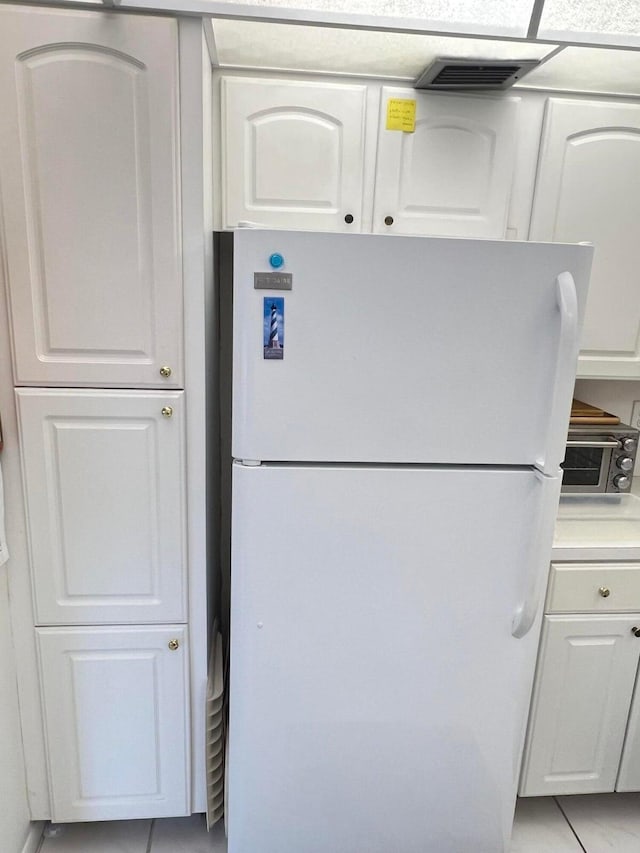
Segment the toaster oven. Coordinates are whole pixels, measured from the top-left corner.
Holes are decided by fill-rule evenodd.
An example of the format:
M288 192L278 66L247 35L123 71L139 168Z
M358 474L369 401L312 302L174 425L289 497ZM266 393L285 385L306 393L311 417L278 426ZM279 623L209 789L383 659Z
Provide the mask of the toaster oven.
M621 423L613 426L597 424L570 425L564 461L561 466L563 470L562 491L566 493L624 493L630 489L638 444L639 430Z

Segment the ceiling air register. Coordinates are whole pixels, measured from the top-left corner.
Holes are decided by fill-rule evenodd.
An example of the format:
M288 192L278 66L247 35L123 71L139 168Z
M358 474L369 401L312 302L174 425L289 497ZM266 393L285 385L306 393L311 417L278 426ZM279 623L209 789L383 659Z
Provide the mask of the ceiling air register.
M539 60L492 60L470 59L439 59L433 61L419 77L414 85L419 89L464 90L497 89L507 89L539 64Z

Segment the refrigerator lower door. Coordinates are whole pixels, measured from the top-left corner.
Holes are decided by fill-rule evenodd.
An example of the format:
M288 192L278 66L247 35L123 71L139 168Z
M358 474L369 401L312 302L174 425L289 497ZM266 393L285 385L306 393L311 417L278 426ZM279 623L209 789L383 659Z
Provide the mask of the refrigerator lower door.
M500 853L508 850L518 774L535 660L539 618L523 639L512 637L513 616L531 590L531 558L541 561L535 529L544 490L532 469L293 466L246 467L235 463L233 473L230 745L228 829L230 853Z

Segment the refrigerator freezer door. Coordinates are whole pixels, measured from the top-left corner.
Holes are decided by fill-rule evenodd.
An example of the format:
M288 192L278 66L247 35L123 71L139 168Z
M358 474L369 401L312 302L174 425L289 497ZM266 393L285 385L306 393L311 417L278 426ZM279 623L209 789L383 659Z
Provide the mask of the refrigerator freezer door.
M540 477L528 469L294 466L233 466L233 518L229 804L229 853L500 853L507 851L540 622L521 640L512 637L512 619L531 583L530 560L543 491Z
M244 230L234 233L234 342L233 457L267 461L385 462L464 464L536 464L554 472L562 460L578 346L567 346L566 287L574 279L582 317L593 247L480 240ZM279 254L277 275L289 274L291 290L268 290L269 279L255 274L269 271L271 257ZM550 441L550 427L556 425L555 441Z

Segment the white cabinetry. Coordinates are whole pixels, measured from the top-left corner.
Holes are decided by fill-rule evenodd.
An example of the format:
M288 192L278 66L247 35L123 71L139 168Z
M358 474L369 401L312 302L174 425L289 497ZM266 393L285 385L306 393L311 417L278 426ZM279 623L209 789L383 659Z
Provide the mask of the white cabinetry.
M545 616L539 662L539 672L532 712L529 751L526 761L525 782L521 793L530 796L614 791L640 649L640 641L633 637L630 630L636 623L632 617L599 616Z
M133 622L178 622L186 620L186 582L184 473L183 392L118 391L21 389L17 393L37 623L41 624L75 624Z
M221 86L223 226L231 229L243 220L270 227L311 230L354 231L370 230L371 207L367 208L364 175L375 175L374 231L378 233L406 233L460 236L504 237L514 168L518 97L492 98L420 93L412 89L385 87L381 90L377 137L373 126L366 130L365 109L373 90L368 86L249 78L222 77ZM386 130L386 108L389 97L417 99L416 133ZM373 153L377 144L377 157L374 172Z
M309 230L361 230L362 226L366 86L309 82L236 78L223 78L221 84L223 136L222 141L223 185L223 221L225 227L235 227L243 220L273 227Z
M3 9L0 30L0 89L3 104L0 126L0 175L16 379L19 385L157 386L182 387L182 314L179 206L177 27L172 20L79 12ZM172 368L169 378L158 373L163 365Z
M640 791L640 688L636 686L627 725L626 738L616 788L619 792Z
M191 811L191 760L187 586L185 395L178 94L178 24L170 19L90 11L0 8L0 94L4 109L0 130L0 184L17 403L28 535L52 819L59 821L116 819L186 815ZM206 638L193 636L192 643L206 646Z
M505 234L516 148L516 122L518 99L511 97L493 98L421 93L414 90L384 87L382 91L377 156L373 229L377 233L394 233L503 238ZM416 99L415 133L386 130L386 111L389 98Z
M640 105L607 101L558 99L552 97L547 104L530 233L531 240L567 242L591 241L596 245L577 376L590 377L640 378L640 242L637 237L640 224Z
M188 813L188 732L187 647L185 626L140 627L39 628L37 632L40 653L51 793L56 821L98 820L169 816Z
M640 640L632 629L640 627L640 564L552 564L546 615L544 619L522 774L520 794L524 796L610 792L617 790L640 790L640 738L638 734L638 699L632 700L640 655ZM570 610L586 612L568 614Z

